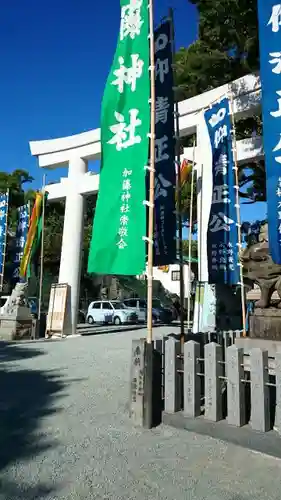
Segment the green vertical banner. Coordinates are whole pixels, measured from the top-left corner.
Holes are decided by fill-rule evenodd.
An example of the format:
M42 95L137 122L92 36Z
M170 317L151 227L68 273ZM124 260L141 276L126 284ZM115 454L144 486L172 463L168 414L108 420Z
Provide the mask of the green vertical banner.
M150 111L149 101L150 95L149 60L149 21L148 0L121 0L121 22L119 38L116 52L103 97L101 121L101 135L102 157L99 191L95 213L88 265L88 273L132 275L141 274L145 268L145 242L143 238L146 233L146 208L144 204L146 194L145 181L149 147Z

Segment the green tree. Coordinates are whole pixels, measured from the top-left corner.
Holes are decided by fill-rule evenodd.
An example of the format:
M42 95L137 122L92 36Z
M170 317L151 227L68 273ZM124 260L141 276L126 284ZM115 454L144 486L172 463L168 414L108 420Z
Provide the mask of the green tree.
M176 99L182 100L202 93L216 87L220 86L245 75L259 70L259 53L257 7L257 0L189 0L197 7L199 14L199 39L187 48L181 48L176 55L174 67L176 87ZM263 161L255 161L241 167L239 171L240 194L244 201L249 203L266 200L265 177L265 166ZM236 125L237 140L250 137L254 134L262 135L262 124L260 115L239 121ZM190 188L186 186L183 192L185 214L187 213L190 202ZM193 139L189 138L183 145L190 147Z

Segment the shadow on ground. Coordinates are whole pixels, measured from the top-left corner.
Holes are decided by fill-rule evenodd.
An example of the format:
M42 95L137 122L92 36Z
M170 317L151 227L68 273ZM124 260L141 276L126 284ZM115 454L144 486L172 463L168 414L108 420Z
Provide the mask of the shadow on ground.
M60 411L58 407L54 405L54 400L63 396L62 392L66 385L61 376L53 371L47 371L23 369L16 363L20 360L45 355L44 351L0 342L0 499L21 499L30 500L39 496L49 495L53 493L53 485L40 484L39 482L31 488L24 480L16 484L8 479L7 469L5 476L3 473L6 468L13 465L18 460L32 457L34 461L39 454L51 447L56 446L56 443L39 437L38 429L41 419L55 412ZM7 480L3 479L7 475Z

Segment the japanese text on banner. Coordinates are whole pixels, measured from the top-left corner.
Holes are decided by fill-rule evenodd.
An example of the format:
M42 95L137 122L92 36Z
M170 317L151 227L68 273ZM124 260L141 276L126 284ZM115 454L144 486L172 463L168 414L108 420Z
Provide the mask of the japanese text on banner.
M170 264L176 261L176 220L175 187L176 182L175 163L174 116L174 104L173 81L171 36L171 25L169 21L162 24L155 32L155 48L156 82L155 86L156 98L155 110L156 114L155 166L155 209L154 232L154 266L160 266Z
M148 157L150 118L149 98L150 94L149 63L149 47L148 0L121 0L121 21L118 45L103 97L101 123L102 164L98 197L96 206L88 264L88 272L92 273L133 275L140 274L145 269L145 243L143 239L146 233L145 186L145 179Z
M208 128L212 150L213 194L208 228L207 241L209 283L214 284L226 284L233 285L238 283L239 279L238 254L238 238L236 209L235 202L236 195L235 190L233 169L234 165L232 149L231 132L231 123L229 113L229 101L225 98L210 109L205 112L205 120Z
M6 246L7 224L8 202L8 195L9 194L5 193L6 194L0 193L0 275L2 275L3 277L4 271Z
M29 220L29 205L27 204L22 206L17 209L18 215L18 222L16 230L16 236L14 250L14 260L13 279L15 280L19 279L20 275L19 271L20 269L20 263L23 255L24 249L26 243L28 230Z
M258 0L259 33L260 47L260 74L262 86L263 139L265 156L266 173L267 209L270 253L275 263L281 264L281 148L281 4L274 0Z

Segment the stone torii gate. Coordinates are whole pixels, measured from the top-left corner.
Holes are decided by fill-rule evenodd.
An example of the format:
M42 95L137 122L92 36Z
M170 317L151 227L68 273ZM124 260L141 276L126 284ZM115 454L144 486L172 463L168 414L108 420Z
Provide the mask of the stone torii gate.
M70 305L68 309L70 316L66 322L72 327L67 333L76 333L77 315L79 300L83 230L84 196L98 192L99 184L99 175L88 172L87 160L95 160L100 158L101 151L100 136L100 129L91 131L64 138L30 142L31 155L38 157L39 167L52 169L68 165L68 178L60 178L60 183L48 185L49 201L55 201L65 199L65 212L59 278L59 283L68 283L70 291ZM184 137L197 133L197 145L195 155L200 186L197 203L201 208L198 212L199 274L199 281L208 282L207 254L207 230L212 192L212 178L211 151L207 129L202 111L210 106L215 101L231 92L234 99L233 112L237 119L253 115L260 105L260 78L252 74L230 83L179 103L179 115L180 135ZM260 137L251 138L237 142L238 162L242 163L263 157L262 142ZM186 148L183 157L192 160L193 154L192 148Z

